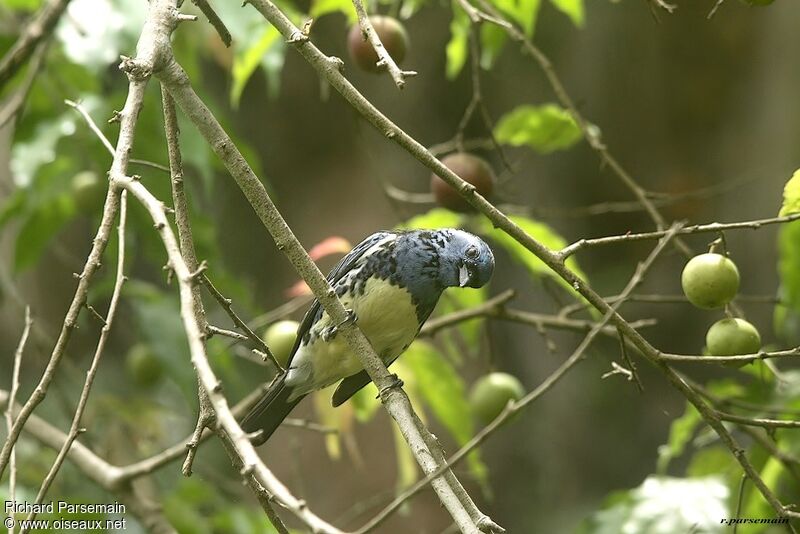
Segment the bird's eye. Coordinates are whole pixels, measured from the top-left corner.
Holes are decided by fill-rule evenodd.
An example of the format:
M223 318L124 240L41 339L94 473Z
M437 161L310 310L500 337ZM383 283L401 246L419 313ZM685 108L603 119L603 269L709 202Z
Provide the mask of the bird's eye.
M471 246L466 249L465 253L466 257L470 259L474 259L478 258L479 254L477 247L473 246Z

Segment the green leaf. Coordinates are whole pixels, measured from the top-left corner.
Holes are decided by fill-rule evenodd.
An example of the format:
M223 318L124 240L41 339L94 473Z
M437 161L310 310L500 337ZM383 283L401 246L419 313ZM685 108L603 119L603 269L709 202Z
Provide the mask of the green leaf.
M447 79L451 80L455 79L464 67L468 53L468 37L470 29L470 22L469 18L462 8L454 0L453 5L453 18L450 25L451 38L446 46L446 75Z
M233 81L231 89L230 98L232 106L238 107L241 96L245 86L255 70L261 63L262 57L267 53L269 49L279 41L280 33L273 25L264 25L262 35L250 45L242 48L237 47L233 60L232 71L232 75Z
M196 383L190 360L189 348L182 322L177 298L173 295L162 292L156 286L141 281L131 280L126 287L139 329L144 341L163 365L169 377L176 382L188 401L196 397Z
M541 4L541 0L490 0L491 4L510 17L521 26L524 32L527 37L532 37Z
M541 106L527 105L519 106L502 117L495 128L495 136L499 142L514 146L528 146L542 153L548 153L561 149L565 149L571 146L581 139L582 134L572 116L564 109L554 104L545 104Z
M551 4L560 11L568 16L577 27L582 27L584 22L584 7L583 0L550 0Z
M392 431L396 453L397 469L398 473L397 478L397 489L401 490L413 484L418 479L418 465L410 449L398 427L393 424Z
M774 325L776 333L783 339L790 343L800 342L800 221L796 221L783 226L780 230L778 241L778 259L777 266L780 282L780 288L781 304L776 305L774 315Z
M486 300L487 292L487 287L481 288L453 288L453 290L446 290L440 299L436 309L436 315L443 315L457 311L476 307ZM460 334L463 340L465 348L470 349L476 349L479 347L481 327L483 323L483 319L479 317L467 321L463 321L454 328L448 330L448 332L456 330ZM459 357L456 361L460 361Z
M800 168L792 176L785 185L783 195L783 203L778 216L783 216L795 213L800 212Z
M461 377L447 360L429 343L417 339L402 357L405 366L415 375L416 389L436 417L447 429L459 445L464 445L473 435L473 421L466 395L466 387ZM482 483L486 483L488 472L480 457L479 452L476 448L468 457L468 463L473 476Z
M355 24L357 20L357 15L352 1L348 0L313 0L309 14L310 18L317 19L327 14L339 12L346 16L348 26Z
M683 453L687 444L689 443L696 429L702 420L701 416L694 406L687 402L683 415L673 420L670 427L668 442L658 448L658 454L657 473L661 474L665 474L670 461L680 457Z
M543 276L549 276L574 293L574 289L525 247L503 231L493 227L491 222L484 218L477 220L478 232L485 236L497 245L502 246L509 254L513 258L522 264L535 279ZM514 215L509 218L532 237L550 249L558 250L567 245L566 241L548 225L524 216ZM580 278L587 280L586 276L579 267L573 256L566 260L567 267L574 271Z
M434 229L460 227L463 223L463 217L455 212L442 208L435 208L425 213L414 217L397 226L398 228L405 229Z
M492 68L496 60L499 56L508 38L507 34L503 29L496 25L492 24L482 24L480 28L481 48L481 53L480 64L483 69L488 70Z
M354 394L351 398L349 402L353 406L356 419L361 423L368 422L375 414L379 409L381 404L377 397L378 392L374 383L370 382L369 384Z
M582 524L579 532L586 534L618 534L622 532L640 533L681 532L701 532L705 534L721 534L728 531L728 527L720 523L720 519L729 516L727 501L730 491L719 477L691 478L679 478L650 476L644 481L641 486L615 496L613 501Z
M68 195L61 195L49 202L43 204L23 223L15 243L14 272L20 272L30 267L37 262L47 245L75 214L75 205L73 199Z
M27 141L14 143L11 152L10 168L16 185L20 187L27 187L31 185L37 172L42 166L55 161L57 154L56 148L58 143L62 138L73 135L76 131L77 114L71 111L62 114L55 119L38 124L31 139ZM90 109L96 104L97 100L83 102L85 108Z

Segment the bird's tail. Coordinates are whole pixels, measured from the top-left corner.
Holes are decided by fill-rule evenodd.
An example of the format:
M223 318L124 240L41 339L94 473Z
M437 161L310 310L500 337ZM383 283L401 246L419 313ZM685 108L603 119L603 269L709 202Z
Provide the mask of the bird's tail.
M259 445L265 442L305 395L301 395L295 399L289 400L292 394L292 388L285 385L285 375L280 377L265 393L263 397L255 404L244 418L241 425L244 431L250 433L262 430L262 433L254 444Z

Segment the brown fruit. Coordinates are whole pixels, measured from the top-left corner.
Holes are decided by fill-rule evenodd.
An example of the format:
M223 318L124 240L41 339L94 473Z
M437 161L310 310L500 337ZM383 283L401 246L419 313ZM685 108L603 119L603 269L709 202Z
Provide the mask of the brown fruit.
M493 192L495 179L493 171L486 161L469 153L455 153L447 156L441 160L443 164L464 180L474 186L479 194L488 198ZM443 207L454 211L463 212L474 211L473 207L462 198L456 190L436 175L432 173L431 180L431 190L438 204Z
M401 63L405 57L408 48L409 40L405 29L398 20L387 16L374 15L369 18L377 35L388 53L397 64ZM383 71L386 67L377 65L379 59L370 42L364 39L360 26L356 23L350 29L348 36L348 48L351 57L362 70L377 73Z

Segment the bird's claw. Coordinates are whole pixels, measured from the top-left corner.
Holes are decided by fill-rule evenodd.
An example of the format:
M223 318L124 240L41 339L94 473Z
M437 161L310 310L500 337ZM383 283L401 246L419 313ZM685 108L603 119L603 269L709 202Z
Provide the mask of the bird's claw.
M400 379L398 375L394 373L389 375L393 382L385 386L380 389L376 399L378 399L391 389L398 388L398 389L403 387L404 383L402 379Z
M347 309L346 312L347 316L344 320L336 325L333 325L325 328L320 332L320 336L324 342L328 342L334 339L338 333L339 328L346 324L351 323L355 323L357 319L355 312L351 309Z

